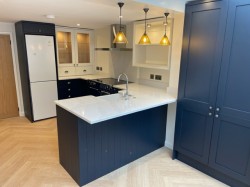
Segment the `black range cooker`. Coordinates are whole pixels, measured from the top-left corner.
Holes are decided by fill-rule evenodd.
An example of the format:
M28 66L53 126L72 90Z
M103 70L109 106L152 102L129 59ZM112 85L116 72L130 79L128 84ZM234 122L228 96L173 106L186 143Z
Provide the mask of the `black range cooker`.
M117 79L111 78L104 78L100 79L88 80L88 84L90 95L98 96L107 95L118 93L119 89L120 90L122 89L115 88L112 86L122 84L126 84L126 81L120 80L120 82L117 81Z

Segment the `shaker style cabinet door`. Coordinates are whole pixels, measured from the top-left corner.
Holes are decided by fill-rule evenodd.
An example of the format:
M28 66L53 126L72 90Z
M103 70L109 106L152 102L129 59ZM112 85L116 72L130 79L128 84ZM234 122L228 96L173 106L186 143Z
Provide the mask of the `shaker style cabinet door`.
M203 163L208 163L208 160L212 130L214 110L216 99L217 90L219 75L223 41L224 36L227 8L227 1L213 1L199 4L192 4L186 8L185 23L182 57L179 87L179 89L176 124L175 141L174 149L183 154Z
M250 93L250 41L250 0L231 0L230 3L228 17L228 22L225 40L220 77L217 100L217 108L214 125L211 148L210 165L216 169L241 181L249 185L250 185L250 97L249 99Z

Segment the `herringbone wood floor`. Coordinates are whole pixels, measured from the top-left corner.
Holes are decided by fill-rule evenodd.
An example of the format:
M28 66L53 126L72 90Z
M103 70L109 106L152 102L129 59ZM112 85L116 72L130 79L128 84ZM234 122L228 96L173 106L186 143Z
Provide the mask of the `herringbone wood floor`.
M46 120L32 124L24 117L19 117L4 120L0 120L0 186L19 187L40 187L38 186L50 187L77 186L73 179L66 172L59 163L58 156L57 131L56 126L56 119L52 119ZM214 179L176 160L171 160L171 154L168 149L162 148L134 162L111 173L87 185L89 187L223 187L225 185Z

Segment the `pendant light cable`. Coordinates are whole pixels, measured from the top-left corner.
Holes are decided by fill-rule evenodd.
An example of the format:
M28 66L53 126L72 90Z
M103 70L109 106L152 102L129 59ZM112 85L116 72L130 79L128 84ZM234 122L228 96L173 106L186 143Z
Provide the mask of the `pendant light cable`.
M147 12L146 11L145 13L145 34L147 30L146 29L147 29L146 26Z
M124 4L125 3L119 2L118 4L120 8L120 17L119 15L120 21L120 32L121 30L121 19L122 17L121 10Z
M147 13L149 10L149 8L145 8L143 9L145 13L145 35L147 32L147 28L146 24L148 23L146 23L147 17Z
M168 13L165 13L166 18L165 27L165 36L166 34L167 23L167 19Z

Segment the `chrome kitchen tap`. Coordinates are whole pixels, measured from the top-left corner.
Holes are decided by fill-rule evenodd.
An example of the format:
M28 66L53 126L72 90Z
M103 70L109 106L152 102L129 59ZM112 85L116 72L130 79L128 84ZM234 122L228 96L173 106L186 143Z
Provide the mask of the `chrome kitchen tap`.
M129 94L128 91L128 76L124 73L123 73L119 75L118 78L118 83L120 80L121 76L125 76L126 80L126 92L124 96L126 100L127 99L128 99Z

